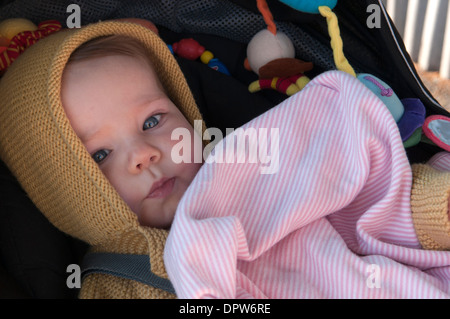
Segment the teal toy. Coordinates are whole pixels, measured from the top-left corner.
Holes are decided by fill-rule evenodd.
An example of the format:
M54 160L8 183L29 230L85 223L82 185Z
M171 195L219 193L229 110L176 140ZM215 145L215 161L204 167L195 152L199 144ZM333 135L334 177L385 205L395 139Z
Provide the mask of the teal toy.
M365 73L360 73L362 74L357 74L357 78L379 98L383 101L393 116L397 123L402 117L404 113L404 105L398 97L390 86L386 83L373 75Z
M332 9L336 6L337 2L337 0L281 0L279 1L299 11L309 13L317 14L319 13L319 9L317 9L321 6L325 6L331 9Z

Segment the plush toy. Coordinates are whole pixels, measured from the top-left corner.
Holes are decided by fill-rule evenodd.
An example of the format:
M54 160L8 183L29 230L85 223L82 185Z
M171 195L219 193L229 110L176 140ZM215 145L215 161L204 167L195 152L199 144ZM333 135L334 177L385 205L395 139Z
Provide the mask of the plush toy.
M6 37L0 36L0 53L5 50L6 50L9 44L10 40L9 41Z
M416 144L420 141L421 129L425 119L425 108L419 99L406 99L400 100L391 87L386 83L374 75L363 73L357 75L343 53L343 43L340 34L338 19L332 10L337 4L337 0L279 0L283 3L299 11L310 13L318 13L326 18L331 47L333 51L333 56L337 69L345 72L355 77L381 99L391 113L397 123L405 147L410 147Z
M439 147L448 152L450 152L450 118L442 115L431 115L426 118L423 125L423 129L424 137L422 137L422 141L439 146Z
M4 46L0 45L0 53L1 55L3 51L7 50L7 46Z
M11 41L18 33L26 31L33 31L37 30L37 26L31 21L27 19L21 18L10 18L12 19L7 19L0 22L0 55L4 51L6 51Z
M378 97L386 106L392 115L398 126L401 137L405 148L414 146L420 142L422 133L422 126L425 120L425 107L419 99L409 98L400 100L391 87L387 83L376 77L370 74L362 73L357 74L357 79L360 81Z
M31 21L27 19L21 18L10 18L12 19L7 19L0 22L0 38L3 38L1 44L4 40L11 41L14 36L21 32L26 31L33 31L37 30L37 26Z
M343 43L340 34L338 19L332 10L337 4L337 0L281 0L279 1L299 11L315 14L320 14L326 18L332 51L335 64L337 69L345 72L355 77L381 99L387 107L396 121L405 147L410 147L417 144L421 140L422 130L422 126L425 120L425 108L421 101L417 99L404 99L400 100L391 87L386 83L374 75L363 73L357 75L343 53ZM436 136L431 129L423 128L430 137L431 140L437 140ZM450 137L448 140L450 146Z
M26 19L19 18L17 19L9 19L5 20L0 23L0 75L4 73L6 70L22 52L42 38L60 30L62 27L59 21L53 20L45 21L36 26L30 21ZM153 23L145 19L133 18L123 18L115 20L120 21L133 23L141 25L149 29L158 34L158 29Z
M48 20L40 23L35 30L31 31L31 30L22 31L17 34L13 37L9 43L8 47L0 52L0 74L6 71L9 66L24 50L32 45L42 38L48 35L61 29L61 25L58 21L54 20ZM7 28L3 29L9 31L5 33L8 37L12 34L13 30L12 24L16 19L10 19L11 21L6 24ZM25 22L22 21L24 19L17 19L22 22L18 25L22 26L26 26Z
M259 80L252 82L249 86L249 92L256 92L262 89L274 89L289 96L294 94L301 90L310 80L304 73L312 69L313 65L309 62L304 62L295 58L295 53L294 48L289 38L283 33L278 31L275 35L268 30L260 30L252 39L248 44L247 51L248 66L259 76Z
M376 77L370 74L362 73L357 75L358 80L359 80L376 95L381 99L388 108L397 123L401 119L404 113L404 108L403 104L397 96L393 90L388 84Z
M301 90L310 80L304 73L312 69L313 65L309 62L305 62L295 58L295 50L291 41L287 35L277 30L270 11L265 0L257 0L257 6L262 15L268 28L260 31L252 38L247 47L247 58L244 64L247 70L251 70L259 76L259 80L252 82L249 86L249 91L253 93L265 89L273 89L290 96Z
M425 121L426 111L425 107L420 99L414 98L406 98L401 100L404 107L404 114L397 122L404 146L407 148L413 146L417 144L421 141L422 137L422 127Z

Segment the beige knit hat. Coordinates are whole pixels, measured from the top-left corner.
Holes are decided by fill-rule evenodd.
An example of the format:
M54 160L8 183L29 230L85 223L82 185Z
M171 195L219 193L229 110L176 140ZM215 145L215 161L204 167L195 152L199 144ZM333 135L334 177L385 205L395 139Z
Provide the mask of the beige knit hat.
M411 197L411 205L413 221L419 241L424 249L441 250L450 250L450 232L449 209L450 183L450 172L444 172L436 169L426 164L415 164L412 166L413 174L413 183Z
M167 279L163 261L163 250L168 231L140 226L136 216L124 202L97 166L73 130L62 107L60 96L62 74L71 53L84 42L100 36L120 34L135 38L147 48L162 82L172 100L191 123L202 118L184 77L178 65L164 42L155 34L144 27L133 23L112 21L93 24L77 29L60 31L40 41L28 49L13 63L0 81L0 157L8 166L37 207L59 229L92 245L92 251L148 255L153 274ZM166 292L137 282L105 275L92 275L84 279L80 297L85 298L159 298L176 297Z

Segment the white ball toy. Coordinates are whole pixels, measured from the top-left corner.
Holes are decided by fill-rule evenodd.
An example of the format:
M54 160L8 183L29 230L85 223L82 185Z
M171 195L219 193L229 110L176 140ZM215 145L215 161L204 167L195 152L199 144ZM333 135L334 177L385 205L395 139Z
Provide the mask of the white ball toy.
M253 71L259 75L259 69L267 63L280 58L295 58L295 50L291 41L287 35L279 31L275 35L265 28L255 35L249 43L247 49L247 56L250 67Z

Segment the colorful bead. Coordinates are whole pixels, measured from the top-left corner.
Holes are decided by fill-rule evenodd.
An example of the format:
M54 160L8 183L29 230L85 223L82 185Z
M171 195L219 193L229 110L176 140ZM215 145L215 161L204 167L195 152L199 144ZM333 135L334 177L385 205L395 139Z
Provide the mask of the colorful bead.
M200 59L204 64L208 64L210 61L210 60L214 58L214 56L212 52L207 50L205 50L200 57Z

